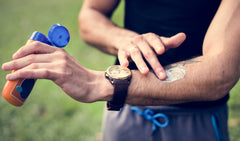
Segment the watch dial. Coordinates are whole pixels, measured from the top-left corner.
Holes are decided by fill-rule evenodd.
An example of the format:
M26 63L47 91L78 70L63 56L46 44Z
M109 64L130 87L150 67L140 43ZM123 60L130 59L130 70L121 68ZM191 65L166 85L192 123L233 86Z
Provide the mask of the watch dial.
M125 79L130 76L131 76L131 72L128 68L120 66L121 65L114 65L116 66L112 66L109 68L108 68L107 72L109 76L110 74L110 77L117 79Z

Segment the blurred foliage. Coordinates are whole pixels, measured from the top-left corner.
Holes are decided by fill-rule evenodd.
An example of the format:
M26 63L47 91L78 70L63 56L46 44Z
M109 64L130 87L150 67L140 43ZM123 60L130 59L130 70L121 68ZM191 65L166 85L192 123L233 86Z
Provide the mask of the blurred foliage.
M62 92L60 88L50 81L46 80L38 80L31 94L25 104L21 107L17 108L9 104L0 96L0 141L40 141L44 140L49 141L63 141L67 140L76 141L90 141L99 140L101 129L102 115L105 104L104 102L100 102L89 104L85 104L75 101ZM114 59L115 57L105 54L86 44L79 38L78 29L78 14L81 7L82 1L66 0L30 0L0 0L0 55L0 64L1 64L10 60L13 53L26 42L33 31L39 31L45 34L47 34L49 28L52 24L59 23L67 27L71 35L70 44L64 49L74 57L84 66L91 69L104 70L110 65L114 63ZM229 102L229 123L231 139L234 141L239 141L240 137L240 114L239 110L240 102L239 103L240 95L239 96L240 89L239 84L237 84L231 92L231 98ZM120 7L114 14L113 19L118 26L123 26L123 3L121 3ZM5 83L5 75L10 72L4 72L0 69L0 91Z
M0 99L0 141L40 141L44 140L51 141L57 140L62 141L68 140L75 141L90 141L97 140L101 129L102 116L105 104L104 102L85 104L75 101L66 95L60 88L50 81L46 80L38 80L31 94L28 99L22 107L15 107L7 103L1 96ZM101 70L105 70L108 66L113 64L115 57L105 54L94 48L89 46L83 42L79 36L78 29L78 15L83 1L65 0L40 0L9 0L11 1L0 0L0 26L1 30L0 35L0 64L11 60L12 54L18 50L21 46L23 46L33 31L38 31L47 34L50 26L56 23L59 23L67 27L71 36L70 43L65 49L68 53L74 57L84 66L91 69ZM0 88L1 92L5 82L5 75L10 72L7 72L0 70Z

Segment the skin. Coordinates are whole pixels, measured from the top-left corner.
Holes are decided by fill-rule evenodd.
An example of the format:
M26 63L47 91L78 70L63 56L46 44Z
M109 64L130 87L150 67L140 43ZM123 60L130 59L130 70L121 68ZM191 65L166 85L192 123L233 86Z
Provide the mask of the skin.
M143 105L154 105L173 104L194 101L208 101L217 100L225 96L230 89L235 85L240 76L240 27L239 23L240 15L240 0L223 0L208 30L204 40L203 49L203 55L177 64L183 64L186 71L184 78L170 83L165 83L159 80L149 69L144 67L143 56L150 63L158 77L163 80L167 77L160 73L165 73L160 63L155 57L164 53L167 49L179 46L187 36L183 32L169 38L160 37L152 33L148 33L141 35L131 31L115 26L109 19L112 12L118 4L118 0L90 0L86 0L81 11L79 16L80 26L80 34L85 41L97 47L104 52L118 56L122 66L128 66L128 61L131 60L138 64L139 71L136 70L132 71L132 79L129 88L126 102L130 104ZM113 93L113 87L105 77L103 71L96 71L85 68L65 51L39 42L34 42L20 48L13 56L13 60L2 65L2 69L6 71L19 70L6 76L6 80L16 80L22 78L49 79L56 83L71 97L81 102L85 102L106 101L111 100Z
M94 0L90 0L88 1L84 1L81 11L79 15L79 19L80 33L82 38L88 43L95 46L99 49L109 54L116 55L118 56L121 65L127 67L129 64L129 60L133 60L136 64L139 70L143 74L147 74L149 71L149 69L144 61L142 57L144 57L149 63L158 77L162 80L166 79L166 74L163 68L157 58L157 55L161 55L167 50L171 48L176 48L185 40L186 36L184 33L180 33L170 38L161 37L153 33L148 33L140 35L138 33L115 26L109 19L113 11L116 7L119 1L117 0L102 0L98 1ZM91 29L97 29L94 31Z

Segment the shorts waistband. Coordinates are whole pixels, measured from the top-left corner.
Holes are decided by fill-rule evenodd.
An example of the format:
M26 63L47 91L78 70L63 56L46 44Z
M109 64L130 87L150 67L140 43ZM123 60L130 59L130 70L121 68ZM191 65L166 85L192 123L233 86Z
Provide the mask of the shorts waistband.
M169 105L157 106L135 106L138 108L142 110L150 109L155 111L156 112L167 113L165 114L170 113L177 113L175 114L184 113L195 113L210 112L212 113L217 112L224 108L226 108L227 104L226 103L224 104L208 107L201 108L197 107L199 108L191 107L182 107ZM126 105L129 106L134 106L132 105Z

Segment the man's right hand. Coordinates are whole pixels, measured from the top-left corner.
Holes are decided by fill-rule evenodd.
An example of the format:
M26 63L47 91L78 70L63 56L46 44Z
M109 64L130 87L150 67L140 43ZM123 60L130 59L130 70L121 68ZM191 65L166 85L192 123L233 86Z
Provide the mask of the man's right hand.
M150 71L143 59L144 57L149 64L150 64L158 78L162 80L166 79L166 74L158 59L157 60L157 55L161 55L168 49L177 47L185 40L186 36L184 33L179 33L176 35L169 38L159 36L153 33L148 33L140 35L133 31L123 28L117 27L109 18L117 6L120 0L84 0L83 6L79 15L79 21L80 33L83 40L99 49L104 52L114 55L118 55L119 60L121 65L127 67L129 64L129 60L133 60L142 74L146 74Z
M179 33L174 36L168 38L166 37L161 37L153 33L145 33L147 34L137 35L128 39L124 39L118 42L118 58L120 62L121 65L126 67L130 64L128 63L132 60L135 63L139 70L142 74L146 74L150 71L143 59L144 57L149 64L150 64L153 69L153 70L160 80L164 80L167 77L165 72L157 57L157 55L161 55L166 51L171 48L175 48L181 45L186 38L186 35L183 33Z

